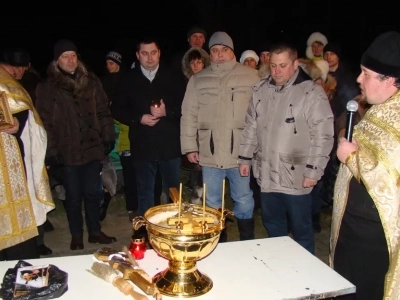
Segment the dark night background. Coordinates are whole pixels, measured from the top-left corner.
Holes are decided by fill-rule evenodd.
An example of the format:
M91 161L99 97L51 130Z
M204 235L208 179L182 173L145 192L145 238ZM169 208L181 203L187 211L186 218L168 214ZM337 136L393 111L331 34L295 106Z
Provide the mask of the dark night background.
M362 53L375 37L380 33L387 30L400 30L400 21L397 10L389 1L373 2L369 6L367 2L345 1L339 0L333 1L313 0L292 2L288 1L242 0L233 1L213 0L152 0L148 1L125 1L95 2L91 5L75 4L71 2L50 2L45 6L40 7L40 3L31 2L26 4L16 2L15 7L6 7L2 3L2 36L0 48L19 46L27 48L31 52L33 66L43 74L52 58L52 50L55 41L60 38L67 38L76 42L82 60L98 73L103 73L106 53L110 50L118 50L123 55L124 63L129 66L134 59L135 45L138 39L145 35L157 36L160 41L163 59L166 60L172 54L187 47L186 32L190 26L197 24L205 28L209 36L216 30L226 31L233 39L237 59L245 49L256 49L258 42L268 39L276 40L282 38L289 39L297 46L300 56L304 56L308 36L315 31L319 31L326 35L329 41L335 41L341 45L343 56L357 68Z

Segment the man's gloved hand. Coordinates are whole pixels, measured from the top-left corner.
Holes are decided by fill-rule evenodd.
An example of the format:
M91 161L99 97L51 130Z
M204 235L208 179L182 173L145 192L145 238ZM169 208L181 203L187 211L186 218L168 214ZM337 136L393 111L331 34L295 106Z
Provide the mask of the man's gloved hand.
M106 142L102 143L104 144L104 153L105 155L109 155L111 153L115 146L115 141L108 141L110 142Z
M56 155L54 156L47 157L46 156L45 161L46 166L62 166L64 163L63 159L61 155Z

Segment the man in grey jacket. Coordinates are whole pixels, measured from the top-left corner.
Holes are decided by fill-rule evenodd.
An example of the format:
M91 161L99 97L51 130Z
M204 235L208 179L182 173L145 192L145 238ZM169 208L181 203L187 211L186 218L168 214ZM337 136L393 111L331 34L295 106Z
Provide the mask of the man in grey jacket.
M251 162L253 161L253 172L261 188L261 211L263 223L268 231L269 237L286 236L288 231L286 215L289 216L293 237L296 241L310 252L314 254L314 239L311 215L311 209L312 199L310 193L321 177L329 158L329 154L333 145L333 116L327 96L321 87L313 82L309 76L298 66L297 51L290 45L281 43L272 47L270 61L271 76L263 79L254 89L252 100L249 105L239 151L239 169L242 176L249 176Z
M203 173L203 182L206 186L206 196L207 206L220 209L222 200L222 187L223 179L229 178L231 197L235 203L233 211L237 218L240 240L254 239L254 221L253 217L254 201L252 192L249 185L249 177L240 176L238 166L238 153L241 133L243 129L246 112L252 93L252 86L260 80L257 71L237 62L233 50L233 41L226 32L216 32L211 36L209 44L211 65L200 72L193 75L190 79L182 106L181 131L181 149L191 163L200 163ZM219 241L226 241L225 231Z

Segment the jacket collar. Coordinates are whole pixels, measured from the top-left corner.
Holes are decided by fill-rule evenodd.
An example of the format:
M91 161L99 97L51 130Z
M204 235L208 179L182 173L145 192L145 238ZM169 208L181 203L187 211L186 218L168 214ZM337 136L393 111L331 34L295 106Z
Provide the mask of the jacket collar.
M306 73L305 73L301 67L299 67L285 85L280 89L281 91L285 89L289 86L296 85L308 80L310 80L312 81L311 77ZM269 78L269 86L272 87L276 87L276 85L271 75Z
M236 65L237 64L236 57L235 57L230 61L219 64L211 62L211 70L217 73L221 73L232 70Z

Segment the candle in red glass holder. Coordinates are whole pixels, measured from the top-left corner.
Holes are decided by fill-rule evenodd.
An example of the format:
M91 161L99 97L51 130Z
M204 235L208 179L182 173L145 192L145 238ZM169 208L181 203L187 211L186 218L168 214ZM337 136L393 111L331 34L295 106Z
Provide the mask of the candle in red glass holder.
M134 258L137 260L143 259L146 249L145 238L142 236L133 236L132 239L130 247L130 249L129 249Z

